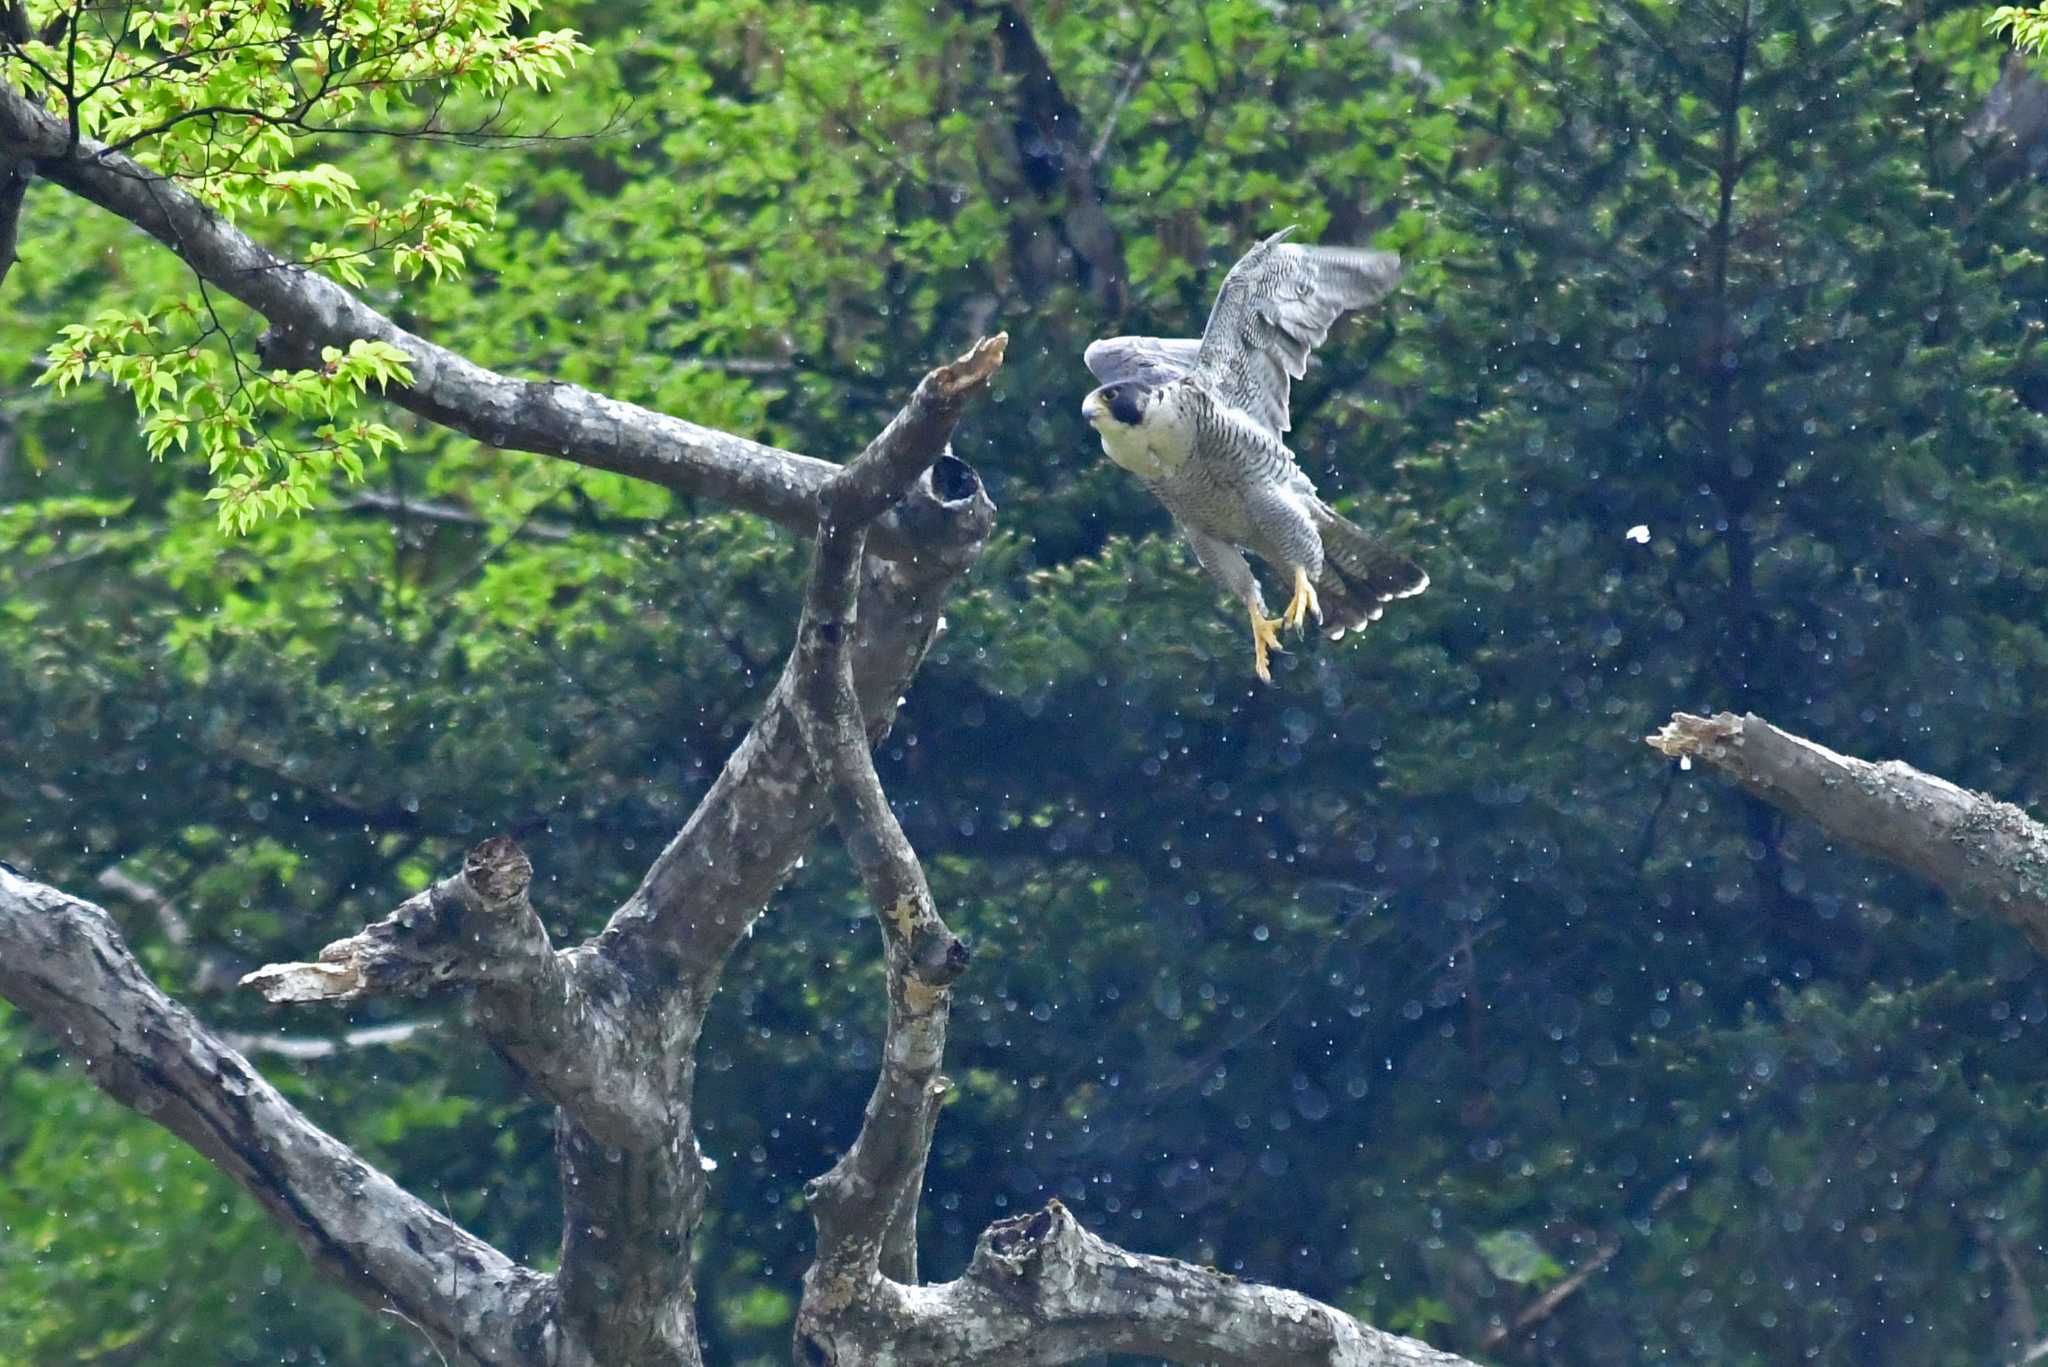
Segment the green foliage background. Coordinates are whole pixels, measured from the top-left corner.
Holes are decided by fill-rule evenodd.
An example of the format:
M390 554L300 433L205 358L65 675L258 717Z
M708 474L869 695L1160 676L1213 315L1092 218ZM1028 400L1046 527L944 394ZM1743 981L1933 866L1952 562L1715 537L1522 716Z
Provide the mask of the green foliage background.
M1999 62L1979 9L1865 0L1261 5L551 4L531 23L576 29L593 50L552 90L511 96L513 124L595 135L505 147L330 139L315 149L381 202L476 182L498 203L460 278L372 276L364 289L405 324L496 367L569 381L824 457L851 455L925 368L996 325L1013 335L999 390L958 439L1001 506L1001 536L969 581L884 753L885 778L976 961L962 994L924 1232L927 1272L950 1276L988 1220L1058 1195L1106 1237L1291 1285L1460 1351L1511 1363L1984 1363L2041 1337L2044 970L2022 941L1653 756L1639 741L1674 709L1748 708L1851 753L1896 757L2040 809L2048 751L2035 700L2048 691L2048 450L2039 183L1963 133ZM488 831L522 836L559 935L595 930L718 770L788 649L802 552L782 531L614 478L491 450L366 404L402 441L296 515L221 534L203 461L149 459L130 401L100 385L31 387L62 324L189 293L179 262L113 219L40 186L0 314L0 856L112 907L158 979L223 1029L325 1032L341 1019L276 1016L221 988L242 967L306 954L422 886ZM1268 690L1252 682L1241 628L1078 420L1082 346L1109 331L1189 333L1238 250L1290 221L1308 238L1398 248L1410 269L1390 308L1342 327L1296 395L1295 445L1311 475L1418 550L1436 585L1358 641L1290 652ZM428 1361L416 1338L325 1289L247 1200L146 1122L102 1100L45 1039L0 1007L0 1361ZM704 1149L719 1161L700 1277L712 1361L779 1362L810 1232L798 1195L858 1124L878 1033L875 943L846 867L824 843L734 963L704 1042ZM406 1045L264 1067L321 1121L516 1256L548 1263L558 1235L548 1123L446 1009ZM1004 15L1021 16L1083 125L1062 144L1026 119ZM1129 269L1120 293L1086 262L1084 209L1053 172L1102 141L1093 179ZM1483 1351L1489 1329L1612 1245L1611 1262L1533 1331ZM179 945L150 906L96 885L114 866L162 891L191 928ZM317 213L252 225L280 250L309 250ZM466 509L472 525L391 511L398 498Z

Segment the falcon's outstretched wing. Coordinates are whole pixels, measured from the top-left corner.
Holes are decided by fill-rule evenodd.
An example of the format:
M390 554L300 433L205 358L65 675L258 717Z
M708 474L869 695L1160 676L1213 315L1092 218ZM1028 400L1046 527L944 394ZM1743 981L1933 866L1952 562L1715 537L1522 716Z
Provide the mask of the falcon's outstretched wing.
M1102 384L1109 385L1134 379L1149 386L1164 385L1184 377L1193 370L1201 343L1201 339L1169 339L1135 336L1125 336L1095 341L1087 347L1084 357L1086 365Z
M1232 268L1220 291L1204 333L1195 368L1226 401L1245 411L1277 435L1288 430L1290 379L1304 375L1310 350L1324 341L1332 324L1344 313L1372 304L1393 290L1400 273L1399 257L1389 252L1285 244L1290 227L1261 242Z

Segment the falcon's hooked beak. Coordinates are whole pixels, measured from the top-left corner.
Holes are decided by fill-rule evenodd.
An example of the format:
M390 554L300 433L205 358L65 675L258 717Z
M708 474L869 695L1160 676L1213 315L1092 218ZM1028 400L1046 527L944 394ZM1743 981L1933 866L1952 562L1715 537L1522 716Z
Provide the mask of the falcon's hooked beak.
M1091 425L1099 428L1108 417L1108 410L1101 398L1099 390L1086 395L1081 408L1082 416Z

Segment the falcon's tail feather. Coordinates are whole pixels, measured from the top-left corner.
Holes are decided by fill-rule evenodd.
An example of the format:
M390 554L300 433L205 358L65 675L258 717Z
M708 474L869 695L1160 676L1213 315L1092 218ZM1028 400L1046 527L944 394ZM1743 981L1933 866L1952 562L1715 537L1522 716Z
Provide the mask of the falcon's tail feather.
M1372 533L1343 518L1325 504L1317 502L1313 514L1324 552L1324 568L1315 586L1323 612L1323 628L1332 640L1341 639L1346 632L1361 630L1382 615L1386 602L1419 594L1429 586L1429 577L1420 567Z

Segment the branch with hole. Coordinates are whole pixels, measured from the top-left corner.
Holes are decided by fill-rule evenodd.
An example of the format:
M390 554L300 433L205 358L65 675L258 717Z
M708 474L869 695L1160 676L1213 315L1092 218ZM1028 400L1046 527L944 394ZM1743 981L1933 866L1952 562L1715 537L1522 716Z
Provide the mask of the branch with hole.
M557 949L530 898L533 866L515 841L497 836L471 850L461 869L308 961L268 965L243 982L280 1006L343 1005L373 997L465 995L475 1027L513 1066L531 1091L554 1104L565 1221L560 1269L550 1277L516 1266L437 1216L425 1225L417 1202L268 1092L250 1065L149 985L96 907L73 914L106 944L83 963L120 962L134 994L198 1033L188 1068L261 1090L265 1105L238 1124L251 1151L285 1147L350 1178L347 1211L325 1209L326 1188L300 1191L268 1166L230 1167L234 1149L166 1107L161 1086L130 1083L164 1074L162 1026L143 1022L99 1042L79 1029L79 1011L121 1022L121 1012L51 987L52 975L81 965L46 962L48 947L77 937L38 919L41 905L74 905L58 891L17 879L35 895L0 901L0 944L15 950L0 990L59 1039L88 1041L103 1086L150 1115L179 1117L172 1128L235 1173L273 1211L282 1211L318 1259L371 1302L418 1325L452 1361L699 1364L690 1254L706 1196L705 1167L694 1138L695 1045L726 959L804 851L824 814L824 791L798 721L812 656L799 646L783 679L707 794L598 937ZM923 552L899 562L853 551L838 661L859 745L880 740L938 628L938 608L993 526L993 508L973 471L947 451L954 424L1001 364L1000 336L929 377L836 490L866 521L885 513ZM346 1218L375 1227L346 1256L328 1249L329 1226ZM474 1293L449 1307L427 1303L452 1282ZM410 1260L382 1256L385 1242L411 1250Z
M412 379L384 391L395 404L494 446L540 453L756 513L815 539L816 556L788 666L716 780L597 936L558 947L533 900L534 868L517 843L497 836L472 848L459 869L308 961L266 965L244 980L270 1002L302 1011L396 996L467 1002L469 1023L553 1109L564 1212L560 1266L551 1275L521 1266L437 1214L290 1107L237 1052L147 981L103 911L26 877L0 872L0 993L85 1061L102 1087L181 1136L225 1169L364 1302L417 1324L451 1363L700 1365L691 1257L708 1187L696 1141L695 1046L726 964L830 813L874 904L887 959L889 1003L883 1061L859 1137L810 1191L820 1239L797 1322L799 1356L835 1364L1050 1363L1116 1350L1227 1364L1454 1364L1459 1360L1365 1326L1324 1304L1172 1260L1128 1254L1086 1234L1060 1206L991 1228L959 1280L919 1284L915 1216L939 1108L951 986L967 966L966 946L947 928L870 759L940 628L940 606L991 535L995 510L974 471L949 451L955 424L989 389L1004 359L1000 334L926 376L888 426L847 466L762 445L567 384L511 378L407 331L342 286L269 251L175 183L92 141L0 82L0 160L32 166L37 179L120 216L177 253L202 281L265 317L272 364L373 340L402 352Z
M961 1279L929 1288L917 1285L916 1219L925 1169L948 1081L941 1075L953 985L968 965L968 949L941 918L923 869L881 787L855 693L848 643L859 636L858 572L867 525L919 471L919 445L903 439L979 386L1002 354L999 337L931 376L889 430L824 488L814 555L791 672L798 675L799 727L829 802L837 830L873 906L885 953L887 1004L877 1080L856 1139L837 1164L806 1187L818 1236L817 1257L806 1275L795 1335L797 1361L822 1367L1061 1363L1108 1351L1145 1352L1184 1362L1251 1364L1317 1363L1337 1367L1447 1367L1462 1360L1371 1327L1305 1297L1172 1260L1130 1254L1086 1233L1061 1205L989 1228Z

